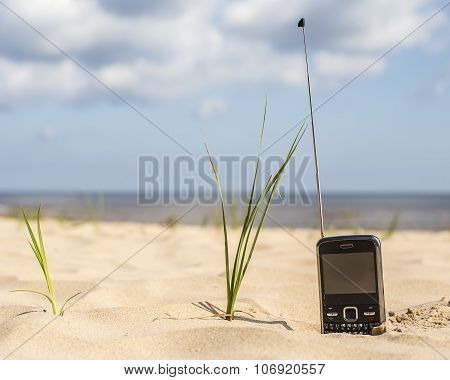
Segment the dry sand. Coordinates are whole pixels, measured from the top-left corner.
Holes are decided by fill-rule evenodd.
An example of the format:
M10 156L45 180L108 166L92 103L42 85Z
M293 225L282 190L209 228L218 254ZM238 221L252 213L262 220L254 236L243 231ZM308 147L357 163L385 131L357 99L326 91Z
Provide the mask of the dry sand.
M383 258L387 311L396 311L387 324L387 333L379 336L321 335L319 331L318 293L315 257L313 253L318 231L295 229L265 229L239 296L237 308L252 315L242 314L231 323L212 316L210 308L224 309L225 301L225 283L222 232L217 228L178 225L163 232L164 226L127 223L76 224L44 219L44 235L50 269L54 279L58 299L62 300L78 291L84 291L83 297L60 318L53 318L43 297L22 293L9 293L9 290L24 288L45 291L43 276L26 241L26 232L21 221L3 218L0 222L1 251L0 284L0 356L15 359L348 359L439 359L450 356L450 328L448 299L450 295L450 235L448 231L438 232L412 231L397 232L390 238L383 241ZM239 231L232 231L232 239L236 241ZM139 251L131 260L121 264Z

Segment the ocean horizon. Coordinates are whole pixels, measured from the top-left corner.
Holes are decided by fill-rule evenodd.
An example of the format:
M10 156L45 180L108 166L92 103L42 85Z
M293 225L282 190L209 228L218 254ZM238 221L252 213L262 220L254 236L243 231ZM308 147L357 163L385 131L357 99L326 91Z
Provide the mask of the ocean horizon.
M194 194L183 205L174 201L179 198L173 193L160 194L161 201L153 204L139 204L137 192L52 192L48 191L38 192L6 192L0 192L0 216L19 216L21 208L29 212L41 205L46 216L69 220L88 221L127 221L145 223L169 223L176 220L180 223L197 225L220 224L219 203L206 204L199 201ZM323 194L325 224L328 229L385 229L389 228L404 229L448 230L450 226L450 193L336 193ZM287 195L284 200L272 205L265 226L276 226L310 228L318 228L317 197L313 194L308 194L306 199ZM225 197L230 200L227 208L230 223L239 223L246 203L240 201L241 194L229 192Z

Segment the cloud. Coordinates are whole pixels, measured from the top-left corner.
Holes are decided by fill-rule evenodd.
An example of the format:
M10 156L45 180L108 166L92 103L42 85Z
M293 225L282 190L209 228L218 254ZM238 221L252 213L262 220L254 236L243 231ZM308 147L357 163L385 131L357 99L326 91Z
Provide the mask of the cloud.
M385 0L313 1L283 0L255 0L228 1L222 0L173 0L154 2L139 0L128 2L117 0L89 1L63 0L56 2L48 0L15 0L7 1L8 5L56 44L77 59L95 75L123 96L143 101L162 100L184 97L207 90L239 84L248 86L275 84L294 86L304 85L303 55L300 37L295 23L300 15L307 16L308 40L316 83L330 83L353 75L437 9L438 1L398 0L394 2ZM19 106L26 103L44 100L73 103L84 102L109 101L112 96L56 49L7 10L0 11L0 106ZM437 46L446 42L439 32L447 16L441 14L402 47L415 46L425 49L431 40ZM380 73L387 65L385 61L376 67Z
M0 58L0 105L7 106L21 104L35 99L46 98L56 99L65 102L79 102L86 98L91 98L95 92L95 85L76 65L69 61L63 60L55 63L43 62L16 62Z
M129 1L117 0L102 0L99 5L106 10L117 14L121 16L133 16L145 14L168 16L172 17L178 15L179 12L191 5L192 1L187 1L169 0L159 1L137 0Z
M318 1L308 0L300 2L296 0L284 0L282 8L278 0L246 0L232 3L225 9L224 25L229 33L258 41L264 40L274 48L283 51L297 51L299 47L299 41L298 30L289 26L295 25L301 15L305 16L309 45L318 50L337 50L347 52L377 52L389 48L422 22L442 5L440 1L417 0L398 0L394 2L387 0L348 0L344 2L338 2L331 0ZM438 16L414 38L407 43L427 43L435 30L444 24L446 17L445 13Z
M367 54L355 54L335 53L327 51L319 51L314 56L314 66L319 77L328 80L342 80L353 77L355 74L360 72L374 62L374 56ZM370 74L375 74L380 72L385 68L385 61L381 61L372 67Z
M202 119L208 119L216 115L224 112L227 108L227 103L223 99L217 98L208 98L202 100L198 106L197 112Z

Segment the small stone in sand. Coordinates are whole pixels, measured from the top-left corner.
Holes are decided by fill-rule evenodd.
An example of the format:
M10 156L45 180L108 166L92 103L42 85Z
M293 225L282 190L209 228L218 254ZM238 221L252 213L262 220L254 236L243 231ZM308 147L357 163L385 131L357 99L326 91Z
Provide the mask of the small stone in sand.
M390 316L395 316L395 312L391 311L389 311L388 314Z
M385 324L382 324L382 325L374 327L371 332L371 335L374 336L381 335L385 333L386 333L386 328Z

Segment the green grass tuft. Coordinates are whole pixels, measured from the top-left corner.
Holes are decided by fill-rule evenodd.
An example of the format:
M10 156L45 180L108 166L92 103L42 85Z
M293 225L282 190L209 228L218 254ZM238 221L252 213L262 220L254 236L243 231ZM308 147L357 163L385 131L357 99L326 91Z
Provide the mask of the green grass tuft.
M226 275L227 285L227 308L224 317L231 322L234 316L236 299L254 252L258 238L269 208L277 189L283 173L288 163L295 152L306 129L305 123L302 124L281 166L275 174L270 176L261 194L257 195L255 191L257 177L260 166L262 147L267 111L267 101L266 101L259 142L259 148L256 167L249 202L247 206L240 237L232 267L230 265L230 258L228 234L224 200L221 184L218 172L209 152L208 148L205 143L206 150L209 156L211 166L218 187L218 191L221 203L221 212L224 238L225 258ZM254 229L256 219L256 229Z
M391 237L393 235L397 228L399 222L400 214L399 210L396 210L394 213L392 218L389 224L385 230L383 234L383 239L387 239Z
M39 206L37 214L37 231L38 237L37 239L30 225L29 219L23 210L22 212L31 240L29 244L35 255L44 274L45 279L48 291L48 294L33 290L20 289L11 291L14 292L27 292L41 295L49 301L51 305L53 314L56 315L63 316L66 304L72 299L82 293L80 291L67 299L59 309L57 307L54 291L47 262L40 221L40 213L41 209Z

